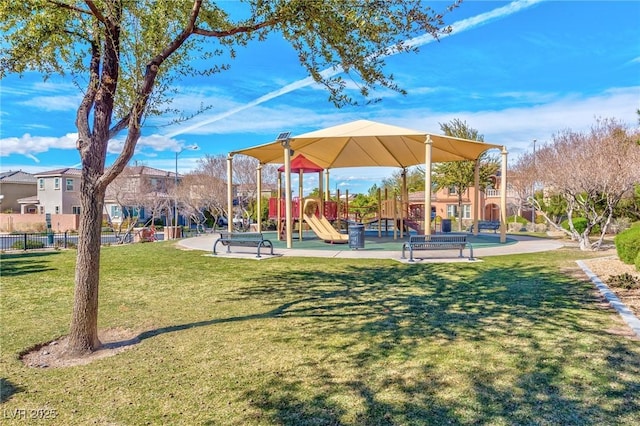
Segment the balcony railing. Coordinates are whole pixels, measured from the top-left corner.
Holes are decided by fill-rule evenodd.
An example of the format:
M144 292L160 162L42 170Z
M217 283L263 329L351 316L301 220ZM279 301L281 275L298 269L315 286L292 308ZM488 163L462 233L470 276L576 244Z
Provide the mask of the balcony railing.
M489 198L499 197L501 196L500 191L499 189L486 189L485 192L486 197ZM515 191L510 189L507 189L506 194L507 197L514 197L515 195Z

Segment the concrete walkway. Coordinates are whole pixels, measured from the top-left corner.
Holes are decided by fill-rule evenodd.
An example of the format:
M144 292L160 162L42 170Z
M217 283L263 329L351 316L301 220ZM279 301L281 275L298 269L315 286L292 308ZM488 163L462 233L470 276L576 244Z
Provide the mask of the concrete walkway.
M401 250L366 250L350 249L346 246L337 246L336 250L326 250L274 248L274 256L269 255L269 249L262 249L260 261L276 257L307 257L353 259L359 258L366 259L391 259L406 263L407 259L401 259ZM556 240L538 238L526 236L519 236L510 234L507 238L516 240L516 244L495 245L487 247L474 247L474 256L477 260L487 256L492 256L550 251L563 247L563 243ZM212 254L212 247L219 236L218 232L201 236L183 239L177 243L183 249L207 251ZM468 262L467 257L458 259L456 250L430 250L418 252L420 256L425 256L425 259L416 259L415 263L436 262ZM233 247L231 253L226 253L226 248L220 245L217 256L222 257L256 259L256 252L255 248ZM468 255L468 250L464 250L464 254Z

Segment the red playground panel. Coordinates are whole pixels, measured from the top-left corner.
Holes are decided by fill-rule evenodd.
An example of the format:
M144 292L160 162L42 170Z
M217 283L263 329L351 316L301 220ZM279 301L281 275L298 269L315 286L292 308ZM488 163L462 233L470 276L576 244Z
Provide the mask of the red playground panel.
M278 215L277 212L278 201L280 201L280 212L281 218L285 218L286 199L270 198L269 201L269 219L273 220L277 220ZM324 203L325 209L325 218L330 221L337 220L337 203L334 201L329 201ZM292 199L292 216L294 220L298 220L300 213L300 200L297 196Z

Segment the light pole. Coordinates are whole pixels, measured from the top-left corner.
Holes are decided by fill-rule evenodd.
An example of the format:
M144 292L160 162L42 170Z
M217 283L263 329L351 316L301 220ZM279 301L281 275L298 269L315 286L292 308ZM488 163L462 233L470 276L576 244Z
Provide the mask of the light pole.
M199 149L198 145L191 145L189 146L183 147L180 151L176 151L175 156L175 166L174 189L174 216L173 239L177 238L178 220L178 209L177 204L178 192L177 187L178 189L178 156L186 150L197 150Z

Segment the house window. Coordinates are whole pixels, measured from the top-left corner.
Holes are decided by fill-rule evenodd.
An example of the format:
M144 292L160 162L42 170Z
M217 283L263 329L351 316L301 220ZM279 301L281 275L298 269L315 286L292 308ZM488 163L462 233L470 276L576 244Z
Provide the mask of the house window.
M81 210L80 211L80 206L72 206L72 213L78 215L79 215Z
M54 178L54 188L55 190L59 190L60 188L60 178Z
M45 186L45 182L43 178L39 178L38 181L39 188L40 190L44 190Z
M39 208L40 210L40 214L45 214L45 210L44 206L40 206Z
M458 205L454 204L448 204L447 207L447 216L450 218L457 218L458 216ZM462 208L462 218L465 219L470 219L471 217L471 205L469 204L464 204L460 207Z
M55 206L55 214L60 214L60 208L59 206Z
M121 215L121 211L120 206L114 205L115 206L111 206L111 214L110 214L112 218L119 218Z
M469 204L465 204L463 205L462 206L462 214L464 219L471 219L471 205Z
M450 195L457 195L458 191L456 186L450 186L448 189L449 196Z
M74 179L68 178L66 180L66 191L74 191Z
M144 208L138 207L126 207L124 211L124 217L127 218L144 218Z
M162 186L163 186L161 180L157 178L151 178L150 181L150 185L151 189L155 191L159 191L163 189Z

